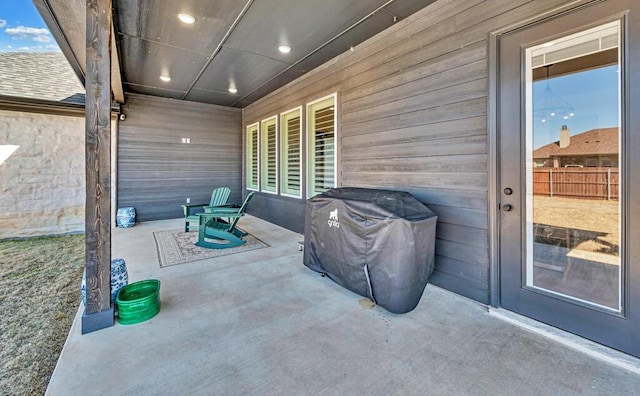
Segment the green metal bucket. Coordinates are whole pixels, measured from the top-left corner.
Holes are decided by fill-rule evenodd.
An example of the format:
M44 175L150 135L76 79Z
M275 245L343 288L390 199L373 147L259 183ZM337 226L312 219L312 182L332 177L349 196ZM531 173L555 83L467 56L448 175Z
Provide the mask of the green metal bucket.
M118 322L124 325L134 324L143 322L155 316L160 311L160 301L159 297L160 285L160 281L155 279L150 279L129 284L121 289L118 293L116 300L118 308Z

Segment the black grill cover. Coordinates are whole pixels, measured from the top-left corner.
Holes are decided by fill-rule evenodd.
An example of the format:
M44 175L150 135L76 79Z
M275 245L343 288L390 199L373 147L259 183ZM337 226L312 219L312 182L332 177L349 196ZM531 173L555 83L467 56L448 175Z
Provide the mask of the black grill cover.
M335 188L307 200L305 229L304 264L311 269L327 275L338 284L358 294L369 298L378 305L393 313L407 313L417 306L434 267L434 248L437 217L430 209L406 192L358 188Z

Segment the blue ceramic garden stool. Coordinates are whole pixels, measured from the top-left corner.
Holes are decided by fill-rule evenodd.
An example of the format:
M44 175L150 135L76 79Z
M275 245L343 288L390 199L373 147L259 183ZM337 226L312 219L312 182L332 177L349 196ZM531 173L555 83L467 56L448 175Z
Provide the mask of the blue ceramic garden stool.
M134 207L125 207L117 209L116 222L117 227L122 228L127 228L131 227L135 225L135 219L136 213Z
M110 288L111 294L110 299L112 304L115 304L117 295L120 289L127 285L128 285L128 273L125 261L119 257L115 259L111 260L110 277ZM82 302L86 306L86 269L83 273L81 289Z

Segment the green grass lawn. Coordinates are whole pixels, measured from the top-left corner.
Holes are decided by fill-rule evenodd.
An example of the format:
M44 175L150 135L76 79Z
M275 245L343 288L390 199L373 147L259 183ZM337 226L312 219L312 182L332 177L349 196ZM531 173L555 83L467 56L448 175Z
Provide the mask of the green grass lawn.
M84 234L71 236L38 237L22 240L0 241L0 311L3 315L0 325L0 362L0 393L7 392L12 395L35 395L44 393L80 303L80 290L82 273L84 266Z

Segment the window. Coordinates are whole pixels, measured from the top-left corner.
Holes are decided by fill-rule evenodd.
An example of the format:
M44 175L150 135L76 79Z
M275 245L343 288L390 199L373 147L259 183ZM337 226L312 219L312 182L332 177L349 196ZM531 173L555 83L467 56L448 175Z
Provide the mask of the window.
M613 159L610 157L603 157L601 160L601 167L617 167L618 163L618 161L617 159Z
M251 125L247 126L246 135L246 187L250 190L258 190L259 186L259 137L258 124L256 123Z
M301 166L302 162L301 137L301 107L282 114L280 123L281 133L281 181L282 185L281 190L282 195L284 195L301 198L301 177L302 171Z
M524 186L523 235L524 269L520 275L520 265L510 276L518 281L518 286L538 294L556 297L582 305L584 310L589 304L598 311L609 310L621 312L625 295L623 263L621 257L625 240L618 235L623 223L621 202L613 203L621 186L617 182L617 175L610 172L588 171L584 168L597 167L598 161L596 147L591 147L591 155L585 149L602 139L598 147L607 149L607 156L615 156L624 146L618 121L622 118L621 105L624 101L621 79L627 74L619 41L625 30L618 20L602 25L554 37L554 33L567 28L554 28L543 33L547 41L527 41L536 45L526 48L522 40L518 45L508 44L522 52L523 59L514 60L514 65L521 61L524 95L524 157L527 164L538 148L550 146L562 148L567 156L560 156L563 170L555 172L548 181L544 192L539 184L534 184L533 171L527 166L522 167ZM590 272L579 280L570 269L575 260L570 258L577 251L589 256L590 268L609 266L606 273ZM598 213L597 225L579 209L585 200L591 201L589 213ZM562 276L551 282L549 268L561 271ZM592 235L608 235L607 241L598 242ZM586 131L568 138L571 128ZM582 242L587 239L595 246L588 246ZM560 248L563 254L549 254ZM592 129L605 127L595 134ZM526 40L534 40L531 34Z
M277 116L272 116L274 117L261 121L261 129L261 191L272 193L277 193L278 189L278 182L277 178L278 174L277 147Z
M308 135L307 144L308 155L307 160L308 183L307 196L310 197L327 190L336 187L336 112L335 108L336 98L336 94L332 94L331 96L323 98L317 101L307 104L307 121L308 125L307 130Z

